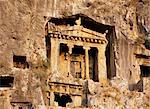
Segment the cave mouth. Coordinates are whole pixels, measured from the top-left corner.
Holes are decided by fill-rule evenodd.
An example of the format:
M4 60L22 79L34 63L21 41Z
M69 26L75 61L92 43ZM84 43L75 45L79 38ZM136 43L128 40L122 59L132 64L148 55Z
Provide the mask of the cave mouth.
M61 95L59 93L55 93L54 96L55 96L54 101L58 102L58 105L62 107L66 107L66 104L72 102L72 101L71 97L67 94Z

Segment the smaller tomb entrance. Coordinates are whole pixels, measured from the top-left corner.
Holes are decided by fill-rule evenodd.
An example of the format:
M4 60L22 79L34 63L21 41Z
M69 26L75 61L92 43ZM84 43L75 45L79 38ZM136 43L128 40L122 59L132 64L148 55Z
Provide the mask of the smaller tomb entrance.
M131 84L129 85L129 89L130 91L134 91L143 92L144 89L142 88L144 88L143 83L144 85L143 80L145 77L149 77L150 75L150 66L148 66L140 65L140 72L141 70L140 80L135 84Z
M141 73L141 77L140 81L136 84L137 88L137 89L139 92L143 92L144 88L143 90L143 78L148 77L150 77L150 66L146 66L142 65L140 67Z
M53 102L57 102L59 104L57 105L63 107L67 107L74 106L75 105L79 107L81 106L82 96L83 87L82 85L72 84L67 83L55 82L49 82L49 90L47 94L47 99L48 97L47 102L48 100L47 104L50 106L52 106L56 103ZM67 105L68 103L72 103L72 105Z
M142 65L140 66L141 74L141 78L139 82L137 84L137 88L139 92L143 92L144 88L143 78L144 79L146 77L150 77L150 66L146 66Z
M20 56L14 55L13 58L13 63L14 67L23 69L28 68L29 68L29 65L27 61L26 60L26 56Z

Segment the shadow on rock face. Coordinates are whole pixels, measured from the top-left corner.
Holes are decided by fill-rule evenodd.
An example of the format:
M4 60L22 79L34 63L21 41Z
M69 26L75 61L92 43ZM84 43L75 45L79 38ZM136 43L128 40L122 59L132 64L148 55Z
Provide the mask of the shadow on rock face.
M145 44L146 49L149 49L150 51L150 40L146 40L144 46Z

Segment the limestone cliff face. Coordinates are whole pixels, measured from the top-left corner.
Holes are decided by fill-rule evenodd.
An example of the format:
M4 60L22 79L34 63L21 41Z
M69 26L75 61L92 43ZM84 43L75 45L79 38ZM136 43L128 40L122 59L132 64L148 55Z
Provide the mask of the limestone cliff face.
M0 0L0 75L13 75L15 78L15 87L12 91L12 99L19 100L19 96L23 96L24 101L31 101L36 109L41 108L44 104L45 96L45 90L42 86L44 82L42 82L48 78L42 75L47 75L50 73L49 70L41 69L43 68L44 60L46 60L45 31L45 26L48 21L50 17L63 17L79 13L83 13L88 16L92 18L98 22L109 25L115 27L115 34L113 46L113 51L116 69L116 75L119 80L115 79L111 81L115 88L109 87L110 88L96 90L96 95L92 96L92 94L90 95L89 100L91 107L100 108L100 107L104 108L106 107L112 109L111 107L107 107L106 103L110 102L115 103L118 108L125 108L127 109L131 107L148 109L150 105L147 101L148 101L150 97L148 94L150 92L140 93L135 93L133 94L127 91L119 90L123 87L127 87L130 78L132 78L134 82L132 83L137 83L140 79L139 74L140 76L139 65L141 61L134 59L136 58L134 54L140 54L144 53L146 56L149 52L148 49L150 49L150 11L150 0ZM13 55L21 55L26 56L28 62L31 67L25 70L20 70L13 68ZM106 92L111 92L108 94L102 95L100 94ZM93 104L98 102L101 101L101 104ZM117 83L122 85L118 86L117 87ZM128 102L129 99L133 103ZM123 97L126 95L128 97ZM104 98L103 100L100 98Z
M139 33L141 37L145 37L145 41L146 39L145 44L145 45L147 49L150 49L149 47L150 47L149 41L150 43L149 39L150 31L149 27L150 29L149 21L150 23L150 13L149 15L150 12L148 11L150 8L150 2L149 2L145 0L144 2L144 0L138 3L136 12L137 14L137 20Z

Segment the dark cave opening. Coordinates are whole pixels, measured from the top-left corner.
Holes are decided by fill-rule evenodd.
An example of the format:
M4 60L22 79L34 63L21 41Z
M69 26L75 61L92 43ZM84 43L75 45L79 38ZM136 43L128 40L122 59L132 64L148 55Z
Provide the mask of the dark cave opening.
M72 102L72 101L71 97L67 94L63 95L61 95L58 93L53 94L55 95L54 101L58 102L58 105L62 107L66 107L66 104Z

